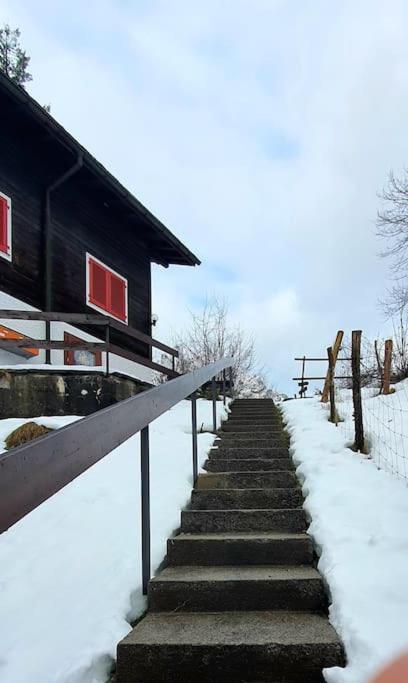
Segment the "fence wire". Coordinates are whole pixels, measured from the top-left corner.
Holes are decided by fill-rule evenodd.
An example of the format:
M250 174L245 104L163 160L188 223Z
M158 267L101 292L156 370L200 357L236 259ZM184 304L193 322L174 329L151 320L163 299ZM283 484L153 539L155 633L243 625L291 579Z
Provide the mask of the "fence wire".
M408 480L408 379L401 379L395 371L392 380L391 393L387 395L382 394L384 349L384 342L379 343L376 350L373 343L363 339L361 354L362 405L366 456L372 458L378 467L387 471L400 478ZM345 435L347 444L352 447L355 435L353 409L351 370L351 360L338 361L336 369L335 392L336 407L339 420L338 427ZM338 357L351 357L351 345L346 340ZM395 359L394 368L398 363L398 359Z

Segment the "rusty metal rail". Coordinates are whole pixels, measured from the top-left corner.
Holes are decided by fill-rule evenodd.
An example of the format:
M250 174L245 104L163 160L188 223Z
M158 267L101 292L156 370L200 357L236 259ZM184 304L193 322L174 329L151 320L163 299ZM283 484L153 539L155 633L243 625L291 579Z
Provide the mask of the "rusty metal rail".
M37 439L0 455L0 533L5 531L136 433L141 431L142 553L144 591L150 576L149 446L149 424L162 414L184 399L191 397L192 402L193 478L197 477L197 428L196 391L205 383L232 366L233 358L225 358L187 374L180 376L147 391L108 407ZM213 391L213 428L216 432L216 391Z

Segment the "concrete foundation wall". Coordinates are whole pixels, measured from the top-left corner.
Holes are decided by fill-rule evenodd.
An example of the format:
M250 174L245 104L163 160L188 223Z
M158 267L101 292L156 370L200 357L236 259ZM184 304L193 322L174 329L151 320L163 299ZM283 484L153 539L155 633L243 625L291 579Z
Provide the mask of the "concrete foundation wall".
M40 370L35 370L32 365L30 370L0 370L0 419L12 417L19 418L60 415L87 415L108 406L135 395L149 388L149 384L117 374L107 376L101 372L88 372Z

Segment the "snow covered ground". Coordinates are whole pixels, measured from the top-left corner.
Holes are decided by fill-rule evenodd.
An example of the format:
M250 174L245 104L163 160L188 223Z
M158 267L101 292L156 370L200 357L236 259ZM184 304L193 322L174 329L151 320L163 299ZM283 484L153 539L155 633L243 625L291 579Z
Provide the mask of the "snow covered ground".
M86 472L0 537L0 683L105 683L118 641L131 630L129 623L144 610L145 602L141 590L140 513L140 475L139 436L136 435ZM191 423L191 403L183 401L151 425L151 456L152 570L156 571L166 552L165 540L179 527L180 509L187 503L192 484ZM212 403L200 399L197 403L199 428L211 430ZM25 419L0 420L0 451L4 446L4 438ZM79 418L75 417L43 417L34 421L56 428ZM200 464L214 440L211 433L203 433L198 436ZM217 405L219 422L225 412L221 403Z
M331 683L367 683L369 677L391 658L408 647L408 483L377 467L375 461L356 454L346 447L349 437L343 429L328 422L328 409L316 399L290 401L282 404L291 437L291 447L303 484L306 510L313 519L308 532L313 536L320 556L319 569L327 582L331 595L330 619L345 644L349 664L344 670L337 668L326 671L326 679ZM375 443L376 459L381 457L381 441ZM382 397L389 401L393 397Z

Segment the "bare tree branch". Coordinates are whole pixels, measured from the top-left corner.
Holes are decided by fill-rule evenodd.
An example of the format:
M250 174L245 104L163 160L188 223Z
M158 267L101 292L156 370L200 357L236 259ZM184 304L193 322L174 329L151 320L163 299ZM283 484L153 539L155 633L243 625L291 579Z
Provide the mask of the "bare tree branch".
M268 391L264 377L257 371L253 338L249 336L238 326L230 325L228 318L228 305L224 299L215 297L206 300L203 309L200 313L191 313L191 326L187 331L177 336L174 340L174 345L178 348L180 356L177 363L177 370L184 373L227 356L233 356L234 360L232 373L235 390L238 394L249 391L253 395L264 395Z
M377 215L377 235L385 241L385 247L381 254L384 257L392 257L393 268L397 275L402 272L405 274L408 266L408 169L404 169L402 178L397 178L391 170L387 184L380 196L384 205Z

